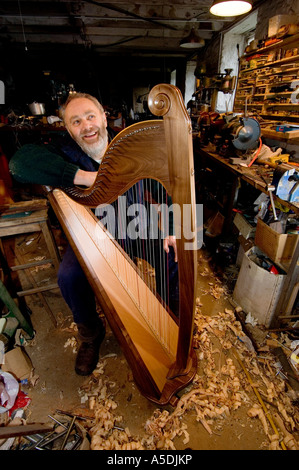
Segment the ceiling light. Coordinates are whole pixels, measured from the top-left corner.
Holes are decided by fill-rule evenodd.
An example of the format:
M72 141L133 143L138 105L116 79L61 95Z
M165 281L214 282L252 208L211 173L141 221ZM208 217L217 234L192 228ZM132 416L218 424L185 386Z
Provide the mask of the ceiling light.
M210 10L211 13L217 16L221 16L225 17L242 15L248 12L252 9L252 4L251 0L214 0Z
M193 28L192 29L187 37L183 38L180 42L180 47L193 49L202 47L205 45L205 41L196 34Z

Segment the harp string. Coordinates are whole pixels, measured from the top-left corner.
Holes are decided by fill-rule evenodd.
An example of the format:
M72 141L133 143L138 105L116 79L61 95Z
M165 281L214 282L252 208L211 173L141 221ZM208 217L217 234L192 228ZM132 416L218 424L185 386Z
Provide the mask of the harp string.
M151 204L151 200L148 200L148 195L153 195L152 180L146 179L134 185L134 200L139 202L146 211L140 210L139 215L139 223L138 227L139 235L136 240L138 265L149 288L148 293L154 292L156 296L160 295L164 299L163 286L165 282L163 279L163 266L161 262L161 237L158 238L158 242L150 237L150 225L151 221L148 212L148 205ZM147 295L145 301L147 305L147 311L151 323L155 324L165 344L169 344L169 329L165 320L165 315L163 315L163 305L159 302L151 303L151 295ZM162 281L162 288L158 289L157 284L158 279ZM161 273L159 273L159 278L157 279L157 269L162 266ZM157 266L157 252L160 261ZM159 194L158 199L161 199Z
M124 251L126 251L130 258L130 259L134 260L134 252L131 238L127 238L126 241L126 247L123 239L119 240L120 244L120 245ZM129 278L128 270L125 270L126 278L127 285L133 285L135 281L137 286L136 297L137 304L140 305L140 293L138 289L137 274L137 273L133 274L136 279L133 279ZM125 228L125 227L122 226L123 222L124 222L120 216L119 218L119 199L117 202L117 210L116 217L120 224L120 229L122 234ZM118 266L118 273L119 271L119 264Z
M146 179L134 186L137 193L138 190L138 200L136 193L135 200L143 201L147 205L145 213L141 212L141 226L147 227L147 233L138 239L138 256L142 257L146 264L146 281L150 289L158 297L162 299L162 303L157 303L153 306L149 305L149 309L155 308L153 315L159 320L159 329L163 337L170 341L170 332L168 323L165 316L160 314L159 310L163 309L162 304L166 303L169 309L169 294L170 284L168 264L168 254L165 254L163 246L163 239L165 235L162 222L158 220L158 213L153 223L152 211L148 206L152 208L154 203L157 206L167 204L167 193L162 185L151 179ZM157 223L153 228L155 238L151 238L151 227ZM148 215L147 220L144 220L145 214ZM153 201L153 194L155 199Z

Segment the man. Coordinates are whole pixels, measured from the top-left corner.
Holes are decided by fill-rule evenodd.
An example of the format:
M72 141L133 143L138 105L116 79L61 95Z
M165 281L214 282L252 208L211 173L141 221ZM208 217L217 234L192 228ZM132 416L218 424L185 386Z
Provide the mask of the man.
M39 145L27 144L16 152L9 164L11 173L16 180L25 183L32 183L60 187L69 187L74 185L91 186L96 178L96 173L107 148L109 141L113 136L107 131L107 120L103 107L93 96L82 93L77 93L69 96L61 111L61 115L68 133L64 136L54 140L47 145ZM76 359L75 370L78 375L90 375L98 363L99 349L105 335L105 328L97 313L94 294L76 257L70 246L68 246L59 269L58 282L62 295L73 313L74 319L78 327L78 332L81 343ZM175 237L169 236L163 241L165 253L171 252L175 255ZM172 266L173 276L177 277L177 266Z

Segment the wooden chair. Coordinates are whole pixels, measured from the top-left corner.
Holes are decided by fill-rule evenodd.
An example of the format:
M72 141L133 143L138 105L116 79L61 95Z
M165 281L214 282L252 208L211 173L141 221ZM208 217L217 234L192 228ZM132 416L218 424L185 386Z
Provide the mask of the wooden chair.
M16 203L0 205L0 245L4 254L2 243L2 238L10 236L16 236L23 234L34 232L40 232L43 234L50 258L23 264L21 263L15 266L10 267L11 271L23 270L32 284L32 288L17 292L17 296L21 297L26 295L37 294L42 301L54 324L56 327L57 323L54 314L48 305L42 292L58 288L58 284L52 282L39 287L31 273L30 269L34 267L52 263L57 274L60 262L60 256L52 233L49 227L48 218L48 201L45 199L35 199L37 200L25 201ZM16 254L17 262L21 261Z

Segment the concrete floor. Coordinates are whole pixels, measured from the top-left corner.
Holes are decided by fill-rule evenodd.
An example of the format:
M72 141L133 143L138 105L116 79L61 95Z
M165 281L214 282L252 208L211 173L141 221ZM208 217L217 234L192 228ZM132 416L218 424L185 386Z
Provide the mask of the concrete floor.
M122 429L129 429L131 441L151 443L153 450L161 444L161 436L165 430L160 426L158 434L150 431L149 422L157 422L153 417L161 416L162 410L141 395L134 383L131 371L109 327L101 349L100 367L97 374L87 378L77 376L74 371L75 354L71 345L74 334L71 315L58 289L46 292L45 296L58 322L58 326L54 327L53 323L37 295L26 296L26 301L32 312L31 320L36 333L34 339L24 348L33 363L35 380L31 384L22 386L23 391L29 395L31 402L26 411L27 423L48 423L57 410L76 413L91 417L90 426L97 423L97 407L92 407L91 402L109 404L112 399L116 409L108 408ZM207 357L213 358L213 373L220 373L221 380L227 380L222 368L228 358L232 358L235 369L235 377L239 379L240 404L231 401L225 413L218 416L208 416L204 413L204 419L199 420L197 400L189 401L185 411L177 418L173 415L174 410L170 405L163 410L168 414L170 426L175 424L186 430L170 437L168 441L162 436L162 448L168 448L202 450L251 450L268 449L270 444L269 435L275 434L268 421L268 436L261 419L248 416L248 411L254 406L258 405L258 399L240 365L233 354L233 347L239 347L237 337L230 331L229 341L234 344L220 340L223 336L220 326L203 330L208 340L205 345L199 344L197 352L199 358L198 375L193 384L179 394L183 400L200 383L201 389L209 383L207 364ZM208 254L204 249L199 252L198 274L198 305L197 314L201 320L214 318L218 321L225 309L232 310L227 278L221 278L215 271ZM270 412L277 413L281 402L285 408L286 401L290 406L287 410L289 417L292 413L296 428L291 430L298 442L298 410L289 399L290 391L276 375L272 363L258 363L261 375L257 375L255 370L256 358L247 354L246 367L251 367L255 382L266 398L268 383L277 381L277 391L271 403L267 399L266 404ZM22 236L15 240L25 260L46 254L42 239L36 239L31 235ZM41 269L36 273L41 283L43 279L55 279L55 270L48 265L47 269ZM58 231L56 237L59 246L63 242ZM205 393L208 400L205 404L209 405L209 393ZM261 331L261 338L265 337L265 332ZM93 435L88 427L88 435ZM287 423L288 431L291 425Z

